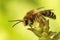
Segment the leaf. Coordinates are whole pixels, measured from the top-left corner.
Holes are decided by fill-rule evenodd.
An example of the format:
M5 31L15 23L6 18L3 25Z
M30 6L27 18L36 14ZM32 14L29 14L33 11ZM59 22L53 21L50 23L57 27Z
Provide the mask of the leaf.
M60 32L59 32L55 34L53 38L53 40L57 40L60 39Z
M41 36L41 34L43 30L38 30L34 28L28 28L28 30L32 31L34 34L40 38Z

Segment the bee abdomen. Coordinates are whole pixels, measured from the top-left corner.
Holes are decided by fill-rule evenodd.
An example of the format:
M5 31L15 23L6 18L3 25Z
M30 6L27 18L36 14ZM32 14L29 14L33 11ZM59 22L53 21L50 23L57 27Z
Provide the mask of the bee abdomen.
M56 19L56 16L53 11L52 13L51 10L47 10L39 12L44 16L49 17L55 19Z

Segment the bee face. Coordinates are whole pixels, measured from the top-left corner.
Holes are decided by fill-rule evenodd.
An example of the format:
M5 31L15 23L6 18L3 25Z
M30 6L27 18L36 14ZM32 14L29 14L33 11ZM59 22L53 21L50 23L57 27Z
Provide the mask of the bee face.
M24 17L24 23L26 27L28 24L28 18Z
M35 20L30 18L29 20L27 17L24 17L24 22L25 26L29 25L33 25L34 21Z

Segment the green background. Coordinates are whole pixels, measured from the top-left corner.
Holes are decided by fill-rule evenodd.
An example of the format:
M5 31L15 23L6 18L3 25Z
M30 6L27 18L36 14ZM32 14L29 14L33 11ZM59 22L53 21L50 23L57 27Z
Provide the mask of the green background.
M55 32L59 32L60 30L60 0L0 0L0 40L38 40L38 37L34 35L34 33L28 30L27 29L28 25L26 28L23 23L21 23L17 25L13 28L12 29L12 25L15 23L9 22L7 21L11 20L20 19L24 19L23 18L29 10L36 8L43 7L46 9L53 9L53 10L56 15L56 20L50 19L49 18L50 22L49 21L50 25L48 26L50 26L50 30L54 31Z

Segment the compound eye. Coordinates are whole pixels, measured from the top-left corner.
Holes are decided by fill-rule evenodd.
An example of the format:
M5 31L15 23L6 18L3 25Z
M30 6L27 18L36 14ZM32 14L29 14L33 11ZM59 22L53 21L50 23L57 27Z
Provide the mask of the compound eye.
M28 25L28 19L26 18L24 18L25 25Z

